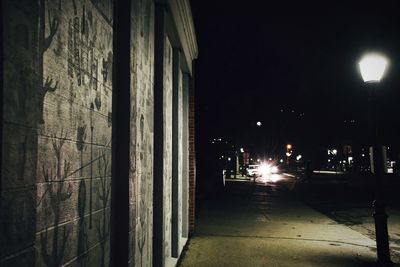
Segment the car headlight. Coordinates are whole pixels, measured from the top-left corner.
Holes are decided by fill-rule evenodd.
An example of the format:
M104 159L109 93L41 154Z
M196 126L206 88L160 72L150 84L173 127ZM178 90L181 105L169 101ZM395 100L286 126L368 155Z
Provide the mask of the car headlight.
M266 164L262 164L259 168L259 170L260 174L265 175L267 175L271 173L271 168L270 166Z
M273 173L277 173L278 171L278 167L276 166L272 166L271 169L272 174Z

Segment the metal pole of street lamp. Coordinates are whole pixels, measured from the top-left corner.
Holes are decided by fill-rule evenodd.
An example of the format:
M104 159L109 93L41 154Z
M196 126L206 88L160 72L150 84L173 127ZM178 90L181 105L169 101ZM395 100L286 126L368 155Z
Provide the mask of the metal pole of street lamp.
M372 154L374 173L376 184L375 200L373 202L373 207L374 211L373 215L375 222L375 229L377 249L377 262L378 266L384 266L386 267L393 266L390 256L389 242L387 220L388 217L385 210L385 205L382 197L384 172L385 168L385 160L383 156L383 148L380 140L379 131L379 122L378 118L379 114L379 106L378 93L376 92L377 86L381 79L385 71L387 64L386 58L378 54L369 54L364 56L359 63L360 71L364 82L370 85L372 92L371 97L372 103L372 107L374 111L373 118L375 126L374 133L374 140Z
M235 149L235 154L233 171L234 171L234 179L238 178L237 177L238 160L238 154L236 148Z

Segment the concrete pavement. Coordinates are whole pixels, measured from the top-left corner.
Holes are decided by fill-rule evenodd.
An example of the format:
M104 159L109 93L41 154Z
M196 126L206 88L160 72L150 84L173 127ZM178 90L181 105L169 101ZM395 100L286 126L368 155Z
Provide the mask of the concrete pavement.
M360 267L375 266L376 256L375 242L369 238L343 225L339 224L297 200L288 193L286 188L290 187L291 180L287 177L281 177L285 178L274 186L262 184L254 184L249 181L227 181L225 193L217 198L204 203L199 212L196 234L191 239L179 266L183 267L190 266L264 266L283 267L302 266L306 267L319 266L333 267L354 266Z
M354 176L336 179L333 177L322 177L304 182L296 183L295 192L297 197L308 205L322 213L337 222L345 225L358 232L375 240L375 223L372 215L373 211L372 203L375 193L375 181L370 177L366 176L358 178ZM392 257L396 262L400 262L400 234L399 230L400 220L400 202L398 196L399 181L398 177L385 177L385 183L384 192L386 207L386 211L388 215L388 226L389 240Z

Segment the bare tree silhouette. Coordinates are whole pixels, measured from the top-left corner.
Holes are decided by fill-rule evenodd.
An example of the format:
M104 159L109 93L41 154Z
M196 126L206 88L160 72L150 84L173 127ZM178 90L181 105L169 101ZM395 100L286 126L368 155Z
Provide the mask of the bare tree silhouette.
M110 158L109 153L107 153L106 149L99 149L98 169L100 176L100 191L99 198L101 202L103 212L102 215L102 223L99 221L97 221L96 228L99 238L101 249L102 250L101 257L101 266L105 267L106 244L110 233L110 226L107 222L107 217L106 210L111 190L111 183L108 178L109 176L108 170L109 168Z
M70 184L67 189L63 189L66 183L65 180L68 175L70 169L70 165L68 161L63 159L62 151L66 138L67 134L63 135L63 130L61 130L61 138L52 137L52 146L54 154L56 158L56 162L55 171L52 167L48 168L43 163L42 168L43 177L46 184L46 190L45 194L48 194L48 201L52 212L54 216L53 221L54 230L53 228L52 238L49 238L48 228L40 234L41 248L41 252L44 263L48 266L54 267L61 266L62 260L64 256L66 245L70 232L65 225L61 227L61 232L59 224L60 222L61 202L65 201L71 197L72 191ZM48 243L51 242L51 247L49 252L48 250Z
M141 235L138 241L138 247L141 259L141 263L140 266L143 266L143 259L144 255L143 250L147 240L146 238L147 230L147 221L148 223L147 217L148 219L147 213L148 211L146 195L146 187L147 183L146 183L145 179L142 179L140 187L141 199L140 197L139 217L140 231L140 235Z
M42 62L44 54L50 46L58 29L60 22L59 18L56 14L52 17L50 9L47 10L47 17L50 31L47 37L45 33L46 26L45 28L46 0L39 0L40 12L40 18L39 37L41 41L39 45L40 59L41 57ZM39 109L38 119L40 124L44 124L43 113L44 99L47 92L54 92L58 87L58 80L53 85L53 79L47 76L43 85L43 81L39 81L38 95ZM42 79L44 78L43 63L39 64L40 70L39 78Z
M86 148L85 140L87 135L86 134L86 125L82 125L84 126L79 126L77 130L77 141L76 145L79 152L80 150L80 176L82 176L83 166L83 152Z
M48 36L44 38L44 42L43 47L42 54L49 48L52 41L56 33L60 22L58 17L57 16L51 17L51 13L49 9L48 10L48 20L50 31L49 35ZM44 0L41 1L44 2ZM41 11L44 12L44 11L45 10ZM44 16L43 17L44 19Z
M78 222L78 244L77 248L78 262L79 262L81 266L87 266L88 258L89 254L87 252L89 246L88 243L89 243L88 238L87 225L85 221L86 194L86 185L84 179L81 179L79 187L78 196L78 213L79 217Z

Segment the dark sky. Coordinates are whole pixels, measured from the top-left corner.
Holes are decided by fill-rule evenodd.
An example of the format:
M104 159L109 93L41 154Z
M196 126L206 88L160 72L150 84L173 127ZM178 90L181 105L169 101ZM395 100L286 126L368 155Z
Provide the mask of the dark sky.
M212 137L222 136L242 140L254 137L251 132L255 130L254 123L258 120L263 122L263 135L271 142L334 142L359 135L368 129L369 109L368 94L359 74L357 62L364 53L372 50L382 52L390 59L391 65L384 80L380 83L382 112L390 142L394 141L399 122L400 78L400 27L400 9L381 1L375 1L374 5L353 1L341 1L337 3L321 0L319 4L302 1L291 2L287 1L229 1L191 0L199 49L199 55L196 65L197 137L204 141ZM354 125L348 125L354 119Z

